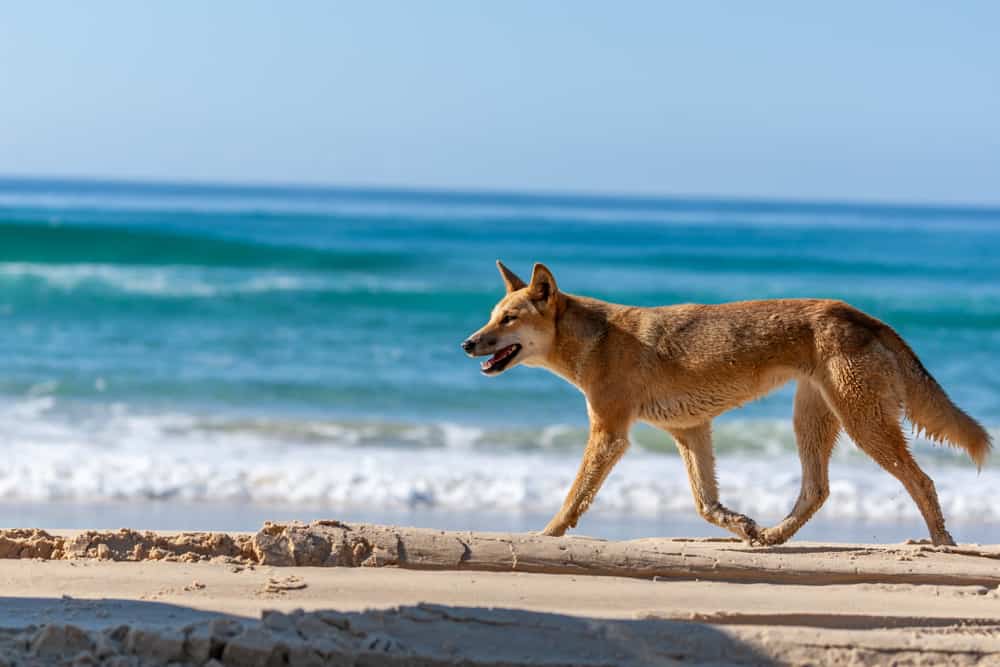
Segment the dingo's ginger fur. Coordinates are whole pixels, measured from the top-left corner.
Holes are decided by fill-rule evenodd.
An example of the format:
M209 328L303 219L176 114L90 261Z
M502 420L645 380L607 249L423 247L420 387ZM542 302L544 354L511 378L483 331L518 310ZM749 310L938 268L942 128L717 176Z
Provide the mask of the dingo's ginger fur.
M627 447L631 424L642 420L673 435L686 467L697 510L704 518L756 545L783 544L817 511L828 496L828 460L842 428L858 446L903 484L923 515L934 544L954 544L945 524L932 480L916 464L900 426L903 413L932 438L964 449L980 467L992 446L986 430L953 403L900 336L889 326L841 301L814 299L763 300L713 305L690 304L651 308L618 305L560 292L550 270L538 263L528 284L497 261L508 294L495 306L488 323L462 344L470 356L493 355L482 367L491 376L519 364L545 367L577 386L586 396L591 430L580 469L561 508L544 530L545 535L561 535L576 524ZM752 519L723 507L718 497L710 424L715 416L765 394L793 379L798 381L793 420L802 468L801 492L790 514L776 526L760 529Z

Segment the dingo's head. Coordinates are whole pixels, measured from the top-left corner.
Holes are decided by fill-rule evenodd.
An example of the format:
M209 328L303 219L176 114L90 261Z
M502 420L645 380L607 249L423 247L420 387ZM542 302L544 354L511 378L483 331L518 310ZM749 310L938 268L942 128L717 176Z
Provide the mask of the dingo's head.
M487 375L497 375L505 370L521 363L531 366L540 365L548 354L556 334L556 313L559 295L555 280L548 268L538 262L534 266L531 280L528 285L498 260L497 265L506 287L506 294L494 308L487 324L473 334L461 344L463 349L471 357L492 355L480 365L482 372Z

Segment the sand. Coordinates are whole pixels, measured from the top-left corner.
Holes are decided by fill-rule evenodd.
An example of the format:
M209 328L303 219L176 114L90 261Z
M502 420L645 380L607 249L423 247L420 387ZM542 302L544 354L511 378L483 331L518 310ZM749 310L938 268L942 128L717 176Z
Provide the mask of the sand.
M0 578L4 586L0 622L0 664L213 664L456 664L565 665L644 664L1000 664L1000 549L993 547L936 548L925 544L856 545L801 543L759 550L726 540L643 540L620 542L514 534L474 534L325 522L306 526L267 526L256 534L57 533L0 531ZM595 570L617 570L630 576L612 576ZM452 563L454 541L463 545Z

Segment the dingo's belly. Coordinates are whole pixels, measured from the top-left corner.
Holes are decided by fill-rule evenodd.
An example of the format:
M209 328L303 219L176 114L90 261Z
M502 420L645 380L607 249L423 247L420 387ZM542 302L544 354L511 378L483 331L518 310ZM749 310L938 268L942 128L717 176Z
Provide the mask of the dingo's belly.
M662 428L690 428L704 423L727 411L763 396L801 375L797 369L787 368L777 368L752 376L724 381L708 379L694 388L683 391L664 391L662 396L655 396L640 406L638 418L643 421Z

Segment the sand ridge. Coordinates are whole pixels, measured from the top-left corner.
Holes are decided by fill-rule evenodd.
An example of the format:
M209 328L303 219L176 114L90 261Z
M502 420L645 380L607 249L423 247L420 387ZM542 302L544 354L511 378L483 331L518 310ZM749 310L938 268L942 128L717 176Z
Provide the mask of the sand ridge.
M2 529L0 533L0 558L37 558L53 560L91 558L120 561L165 560L178 560L188 562L218 558L247 561L253 560L252 537L243 535L232 536L225 533L201 532L166 534L128 529L113 531L84 531L68 536L54 534L38 529Z

